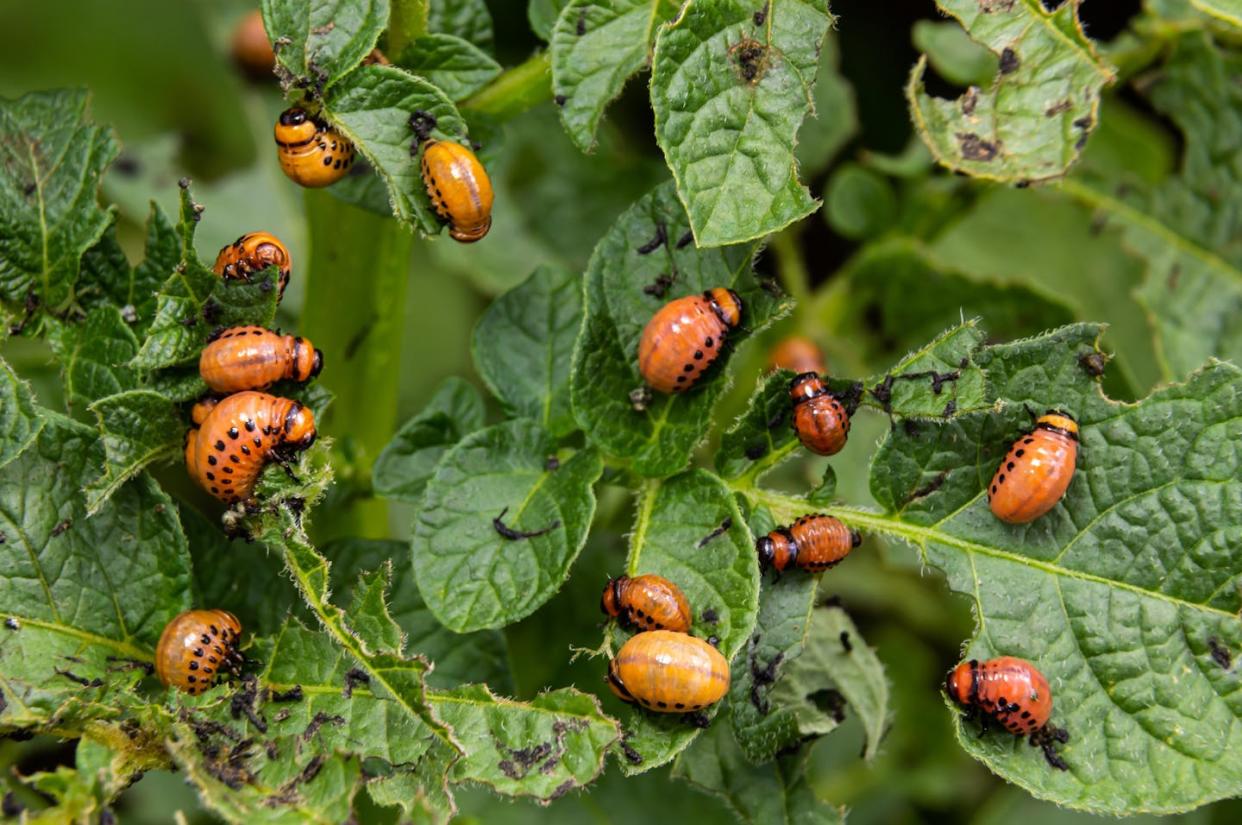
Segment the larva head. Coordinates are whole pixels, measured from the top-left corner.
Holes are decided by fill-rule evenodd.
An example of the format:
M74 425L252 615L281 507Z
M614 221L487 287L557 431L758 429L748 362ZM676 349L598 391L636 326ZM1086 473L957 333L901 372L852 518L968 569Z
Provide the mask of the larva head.
M633 696L625 686L619 675L617 662L615 659L610 662L608 672L605 679L610 689L618 698L627 703L634 703L635 701Z
M963 662L958 665L947 675L945 689L950 698L959 704L968 707L972 704L973 688L975 678L974 673L976 664L973 660L969 662Z
M300 144L308 141L314 137L319 128L306 111L298 107L292 107L281 113L275 128L275 138L278 143L285 144Z
M817 397L826 393L827 389L819 375L813 372L806 372L795 377L790 384L790 397L795 405L801 402Z
M1060 431L1077 441L1079 429L1076 420L1068 413L1058 410L1050 410L1036 420L1036 427Z
M218 403L219 399L212 397L204 397L196 402L191 409L191 419L196 426L201 426L208 416Z
M296 402L292 402L284 418L285 445L292 449L299 450L308 448L315 442L316 432L313 413L307 408Z
M314 348L308 339L300 337L294 339L293 352L292 379L303 383L320 374L323 364L323 355L321 350Z
M609 580L605 587L601 597L601 611L609 616L616 617L621 614L621 590L629 578L623 575Z
M708 294L713 309L718 316L729 328L736 328L740 323L743 309L743 305L740 298L733 290L724 288L713 288Z

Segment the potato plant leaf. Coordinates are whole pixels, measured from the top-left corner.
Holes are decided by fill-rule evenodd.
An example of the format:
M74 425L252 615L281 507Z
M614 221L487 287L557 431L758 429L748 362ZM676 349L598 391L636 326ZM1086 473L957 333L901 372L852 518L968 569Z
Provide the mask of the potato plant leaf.
M906 92L917 130L937 160L948 168L992 181L1025 182L1061 177L1076 159L1097 122L1100 90L1114 80L1114 72L1083 32L1076 3L1061 3L1051 12L1036 0L937 0L940 10L958 19L970 36L998 56L998 73L988 90L973 86L957 100L935 98L923 89L927 57L921 58L912 71Z
M537 421L554 436L561 437L577 429L570 407L569 390L571 355L582 319L582 292L579 274L560 267L541 266L524 282L495 300L482 315L473 334L472 347L476 369L494 395L500 399L509 413Z
M440 89L452 100L461 100L480 89L500 73L501 67L492 57L475 45L459 37L446 34L431 34L415 39L394 62L414 74L425 78Z
M698 246L711 247L759 239L813 212L818 205L798 179L793 147L800 125L813 108L813 93L821 49L831 18L825 0L776 0L763 4L740 0L691 0L683 5L676 19L659 30L654 54L651 93L658 142L672 171Z
M67 404L71 409L88 405L95 399L136 388L139 381L137 373L129 364L137 352L139 343L133 331L115 306L103 305L90 311L85 319L75 324L56 323L49 327L48 340L60 364Z
M625 572L630 576L654 572L678 584L695 611L692 634L704 638L716 636L722 656L732 661L744 647L755 624L758 607L759 577L752 536L732 496L719 478L704 470L692 470L662 481L648 481L640 494ZM632 708L624 724L627 760L620 763L623 771L632 775L663 765L687 747L701 731L679 714L655 714ZM719 705L703 711L709 717L716 715Z
M0 730L37 729L54 721L58 731L80 730L84 722L116 715L118 706L128 703L165 623L189 605L189 556L172 501L151 479L141 476L124 485L93 516L88 514L80 486L103 464L103 450L93 429L49 411L39 412L44 423L34 443L0 470L0 613L8 620L0 631Z
M89 407L97 418L105 452L103 474L85 486L88 513L94 513L119 487L149 464L178 455L184 446L186 426L176 405L159 393L144 389L126 391L99 399Z
M836 507L832 512L856 528L908 541L946 575L952 588L973 598L979 629L964 655L978 659L1006 653L1032 660L1054 686L1054 723L1070 732L1070 740L1059 749L1070 770L1053 770L1038 751L1006 733L979 737L960 726L962 746L994 771L1040 798L1099 813L1175 812L1240 793L1236 756L1238 674L1220 664L1220 652L1241 647L1242 547L1238 530L1242 484L1235 446L1242 413L1242 372L1230 364L1211 362L1183 384L1164 387L1136 404L1122 405L1105 398L1082 358L1096 352L1099 326L1079 323L1032 338L982 349L975 357L999 403L998 409L891 430L872 462L871 486L882 512ZM1080 422L1082 445L1076 474L1062 503L1028 526L1009 526L994 518L987 505L985 488L1012 440L1030 429L1028 409L1058 408L1071 412ZM752 495L783 521L810 508L794 499L760 490Z
M1205 31L1189 33L1174 41L1169 60L1146 91L1154 107L1180 128L1186 138L1180 173L1155 187L1130 179L1123 186L1091 178L1063 182L1066 192L1090 205L1122 230L1125 244L1147 265L1146 280L1137 293L1158 335L1156 351L1168 376L1181 379L1212 356L1237 361L1242 357L1242 220L1234 210L1222 206L1242 198L1242 176L1235 161L1241 151L1235 141L1222 148L1216 137L1235 128L1242 92L1233 80L1242 69L1242 54L1219 47Z
M389 0L261 0L265 28L276 52L278 68L287 87L308 90L313 95L320 95L358 65L375 46L389 20Z
M446 452L427 485L413 531L412 545L414 574L427 605L444 626L459 633L504 626L530 614L559 590L584 543L596 505L592 486L604 469L598 452L592 448L580 450L568 458L558 458L556 441L533 421L516 419L470 434Z
M542 39L546 41L551 39L553 28L560 12L570 0L529 0L527 15L532 31Z
M359 68L334 87L326 102L326 114L355 145L385 183L392 212L400 221L428 235L439 233L441 225L432 209L421 178L419 152L411 153L411 144L418 143L409 121L414 112L423 112L435 119L436 127L429 132L435 139L462 141L467 138L467 126L445 92L428 80L394 66L373 65Z
M1198 10L1231 24L1236 27L1242 28L1242 3L1237 0L1190 0L1190 4Z
M623 213L595 248L585 276L585 316L576 346L570 384L574 415L591 440L609 454L629 461L634 470L643 476L668 476L686 467L692 450L706 433L713 404L725 386L724 365L714 364L691 391L671 397L656 393L642 410L635 410L630 394L643 386L637 364L637 350L642 331L654 313L669 300L717 287L730 287L738 293L745 307L741 327L728 335L727 350L719 360L726 361L740 342L789 309L788 299L775 297L762 287L751 269L756 248L754 243L716 249L699 249L693 245L684 211L670 184L663 184Z
M484 426L484 401L474 386L459 378L451 377L442 384L424 410L409 419L398 431L377 458L373 469L372 482L376 493L387 498L414 503L418 501L445 451L464 437Z
M109 211L96 204L103 171L119 151L111 129L91 124L87 116L88 95L85 89L30 93L14 100L0 99L0 168L5 169L0 181L0 300L19 308L24 305L59 311L72 299L83 254L99 240L113 220Z
M40 417L31 386L21 379L4 360L0 358L0 468L15 458L35 441L45 421Z
M433 33L447 34L463 39L488 53L492 53L494 42L494 25L486 0L428 0L428 30Z
M598 125L605 108L618 95L629 78L648 65L658 27L678 14L678 3L674 0L570 0L560 11L549 36L553 88L562 123L576 146L585 153L592 150Z
M86 252L82 260L76 298L80 305L88 311L101 307L109 307L120 312L136 335L144 336L154 317L157 292L181 260L181 244L175 227L153 201L148 218L144 260L136 266L131 266L116 236L116 224L112 224L96 244Z

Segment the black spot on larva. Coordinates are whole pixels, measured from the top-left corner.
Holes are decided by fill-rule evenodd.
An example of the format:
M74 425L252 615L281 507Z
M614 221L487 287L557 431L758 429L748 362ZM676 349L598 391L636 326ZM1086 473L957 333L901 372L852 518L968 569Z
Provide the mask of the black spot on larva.
M1015 463L1011 461L1012 462L1008 462L1007 466L1007 470L1009 471L1013 471L1015 467Z
M1020 448L1014 453L1016 457L1020 458L1025 454L1025 450Z
M216 477L214 473L209 471L206 474L206 478L210 481L214 481Z
M714 345L714 340L712 337L708 337L704 342L704 346L711 349Z
M214 446L217 451L223 451L227 448L223 440L218 440Z

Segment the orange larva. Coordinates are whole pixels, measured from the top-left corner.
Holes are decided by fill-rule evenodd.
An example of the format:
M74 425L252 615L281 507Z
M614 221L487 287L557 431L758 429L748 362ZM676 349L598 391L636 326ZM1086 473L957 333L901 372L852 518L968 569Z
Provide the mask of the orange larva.
M730 683L729 665L720 652L703 640L681 633L664 630L655 630L634 635L624 644L610 664L607 680L612 691L624 701L637 704L651 711L663 713L681 713L698 711L719 701L728 691Z
M223 393L265 389L280 380L306 381L319 374L323 363L321 351L313 347L308 339L282 334L256 326L242 326L223 329L201 352L199 367L201 376L212 390Z
M1046 678L1028 661L1015 657L1003 656L982 662L973 659L958 665L946 678L946 691L953 700L967 708L976 707L1016 735L1029 735L1043 728L1051 717L1053 706L1052 693Z
M623 575L609 580L601 596L601 610L606 614L617 618L627 627L638 631L663 630L685 633L689 631L691 624L691 613L689 603L679 587L669 580L657 575L649 574L632 577Z
M473 151L457 142L430 140L423 145L421 163L422 180L437 216L449 224L449 235L461 243L471 243L482 239L490 229L494 195L490 180L484 168Z
M1010 524L1029 523L1050 511L1063 497L1075 472L1078 449L1078 424L1066 413L1050 411L1037 419L1033 432L1014 442L995 474L988 489L989 504L996 517Z
M804 373L793 379L790 386L790 394L793 405L793 426L800 441L807 449L819 455L828 456L836 454L845 446L850 426L850 417L838 399L832 395L820 377L814 373Z
M251 498L259 476L268 461L288 459L297 451L307 448L314 442L316 432L312 412L297 402L259 392L247 391L228 396L217 403L207 411L199 429L191 429L186 438L185 457L188 471L198 484L218 499L231 504Z
M827 370L822 352L817 344L805 336L793 335L782 339L772 349L769 355L769 370L788 369L796 374L811 373L824 374Z
M192 695L207 690L214 685L222 673L235 673L241 665L241 656L237 648L242 630L241 624L232 613L221 610L191 610L176 616L164 629L157 645L155 656L155 670L162 683L167 686L173 686Z
M282 297L291 275L291 256L286 246L270 232L251 232L220 249L212 271L226 279L248 281L252 275L269 267L276 267L279 273L278 286Z
M780 573L793 565L810 573L822 572L836 565L861 543L861 535L832 516L815 513L801 517L788 527L780 527L756 541L756 548L762 571L772 567Z
M260 11L256 9L244 15L235 27L232 40L232 55L235 62L245 73L255 79L272 79L276 58L266 32Z
M303 187L316 188L329 186L344 177L355 161L355 147L350 141L325 122L311 117L305 110L295 107L282 112L275 127L275 140L278 146L278 156L282 170L289 178Z
M643 331L638 348L639 369L645 382L653 389L665 393L683 392L693 386L700 376L719 356L729 331L739 325L742 312L741 299L730 289L716 288L697 295L686 296L667 302L650 320Z

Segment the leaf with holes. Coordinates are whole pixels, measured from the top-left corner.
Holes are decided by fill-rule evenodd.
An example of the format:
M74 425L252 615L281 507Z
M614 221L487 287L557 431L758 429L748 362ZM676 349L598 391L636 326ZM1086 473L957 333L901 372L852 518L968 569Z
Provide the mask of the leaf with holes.
M1097 121L1100 90L1114 80L1114 72L1083 32L1076 3L1062 3L1052 12L1032 0L938 0L939 9L960 21L969 35L997 55L999 71L989 90L971 86L957 101L933 97L923 89L927 58L921 58L912 71L906 92L917 130L938 161L949 168L989 180L1024 183L1062 176L1077 158Z
M1144 88L1154 107L1174 121L1186 136L1181 172L1156 186L1127 181L1124 190L1114 182L1091 178L1064 182L1067 193L1086 202L1122 230L1124 243L1147 265L1146 280L1137 293L1158 335L1156 353L1166 375L1181 379L1212 356L1237 362L1242 359L1242 242L1242 221L1234 210L1222 207L1242 197L1242 178L1237 161L1242 151L1234 141L1222 149L1214 137L1239 128L1242 92L1233 80L1242 69L1242 55L1220 48L1206 32L1188 33L1175 41L1167 64L1154 82Z
M640 493L625 572L630 576L652 573L668 578L682 590L694 611L693 635L703 638L717 636L719 651L730 661L743 649L755 624L758 605L759 573L752 537L732 496L721 480L707 471L693 470L663 481L648 481ZM684 750L700 731L679 714L657 714L635 708L629 712L625 727L627 754L635 753L641 758L620 763L627 774L643 772L662 765ZM704 711L709 716L716 714L719 705Z
M294 87L321 93L359 64L375 46L389 19L389 0L262 0L261 5L265 29L275 48L278 66L287 82Z
M476 368L495 396L500 399L510 415L527 417L538 422L554 436L563 436L577 429L570 407L569 388L571 356L582 318L582 295L579 275L561 267L541 266L525 281L493 302L480 319L472 337L472 347Z
M559 590L586 539L595 504L592 486L604 469L598 452L588 447L567 458L558 458L556 441L533 421L518 419L475 432L448 450L428 483L414 527L412 546L415 578L427 605L442 625L457 632L500 627L527 616Z
M112 221L109 212L97 206L98 188L104 169L119 152L112 130L91 124L87 116L88 94L83 90L32 93L14 100L0 99L0 166L6 171L0 182L0 300L16 305L31 304L57 312L72 299L82 255L99 240Z
M586 272L586 313L576 346L571 377L571 396L575 417L590 439L607 453L630 462L635 471L646 476L668 476L685 467L696 444L705 436L714 402L726 385L721 364L712 365L692 390L680 395L655 394L643 410L635 410L630 394L644 385L637 364L638 344L645 325L663 304L673 299L717 287L732 287L744 304L741 327L730 332L727 343L729 351L791 307L786 298L774 296L761 286L752 270L755 244L704 250L693 246L685 213L669 183L657 188L625 212L597 245Z
M874 458L870 484L883 513L841 507L832 511L853 527L908 541L947 576L951 588L972 597L980 628L964 654L970 659L1012 654L1030 660L1048 677L1054 694L1053 724L1069 731L1069 742L1058 747L1070 770L1057 771L1023 741L999 730L981 738L959 725L962 745L994 771L1038 796L1066 806L1115 815L1186 810L1240 792L1238 708L1230 701L1240 678L1221 664L1242 645L1242 588L1242 479L1236 447L1242 419L1242 370L1213 361L1183 384L1164 387L1135 405L1107 400L1082 359L1096 352L1100 327L1080 323L1033 338L985 348L975 356L1000 404L997 409L891 430ZM1011 443L1031 428L1029 413L1054 407L1070 412L1079 420L1081 444L1076 473L1062 502L1029 525L1007 525L990 513L986 488ZM764 490L752 494L783 521L809 509L804 503Z
M775 0L761 5L749 0L688 0L675 21L660 28L654 53L651 92L658 142L671 169L698 245L709 247L742 242L763 237L813 212L818 205L798 179L793 147L800 125L811 111L820 51L831 19L825 0Z
M444 34L432 34L415 39L401 54L395 62L416 75L423 77L439 88L452 100L461 100L480 89L500 73L501 67L493 58L474 44L455 36Z
M360 68L335 87L326 102L326 114L357 147L386 184L392 212L399 220L429 235L438 233L442 227L431 206L422 181L419 154L411 152L411 145L417 141L409 122L412 112L424 112L436 121L430 133L434 139L460 141L467 138L467 126L444 91L422 77L417 77L397 67L373 65Z
M81 487L104 461L95 430L48 411L42 411L43 427L34 443L0 470L0 611L11 622L0 631L0 672L5 673L0 690L0 730L37 729L53 720L62 736L90 720L115 716L117 704L127 704L143 671L124 663L149 663L164 624L190 604L189 553L171 500L148 478L140 476L120 488L94 515L88 515Z
M565 129L577 147L584 152L592 150L598 125L605 108L618 95L629 78L648 65L658 27L678 14L678 3L673 0L570 0L560 11L549 37L551 56L553 90Z
M445 451L464 437L482 427L485 413L482 398L475 387L462 379L451 377L442 384L424 410L405 423L379 455L373 468L373 483L376 493L387 498L414 503L418 501Z

